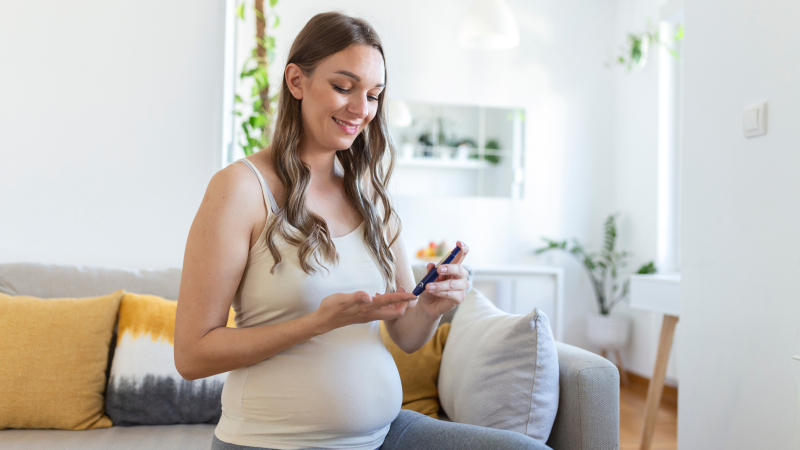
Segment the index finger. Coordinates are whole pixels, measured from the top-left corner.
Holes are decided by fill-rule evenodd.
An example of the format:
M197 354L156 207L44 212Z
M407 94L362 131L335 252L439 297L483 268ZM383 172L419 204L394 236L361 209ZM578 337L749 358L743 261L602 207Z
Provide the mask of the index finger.
M373 296L373 304L383 306L393 303L406 302L414 300L418 297L411 293L404 293L398 292L396 293L389 293Z
M464 260L466 256L469 251L469 247L462 241L458 241L456 245L462 249L459 252L455 257L449 264L459 264Z

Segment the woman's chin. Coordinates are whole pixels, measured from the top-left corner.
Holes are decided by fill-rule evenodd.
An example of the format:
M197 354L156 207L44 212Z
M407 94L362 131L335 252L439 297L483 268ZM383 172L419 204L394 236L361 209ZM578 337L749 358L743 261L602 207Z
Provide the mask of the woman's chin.
M355 139L355 138L348 139L346 138L344 139L337 139L333 140L333 144L332 147L337 149L338 150L344 150L349 149L352 145Z

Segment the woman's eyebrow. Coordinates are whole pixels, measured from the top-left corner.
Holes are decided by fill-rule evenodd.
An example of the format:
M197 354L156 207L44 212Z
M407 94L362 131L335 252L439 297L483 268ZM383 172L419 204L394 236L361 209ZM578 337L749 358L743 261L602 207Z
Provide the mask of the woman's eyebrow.
M354 79L358 82L360 82L361 78L351 72L343 70L342 70L334 72L337 74L340 74L348 76ZM385 87L385 84L381 83L382 84L378 84L374 87Z

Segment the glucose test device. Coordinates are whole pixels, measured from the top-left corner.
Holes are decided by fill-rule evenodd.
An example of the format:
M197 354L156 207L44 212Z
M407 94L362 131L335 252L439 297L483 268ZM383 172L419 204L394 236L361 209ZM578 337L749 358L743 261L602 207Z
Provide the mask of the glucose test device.
M425 286L429 283L437 279L439 275L437 271L438 267L442 264L449 264L455 257L460 251L460 247L456 246L453 250L435 265L435 267L431 269L415 288L412 293L417 296L418 296L425 290Z

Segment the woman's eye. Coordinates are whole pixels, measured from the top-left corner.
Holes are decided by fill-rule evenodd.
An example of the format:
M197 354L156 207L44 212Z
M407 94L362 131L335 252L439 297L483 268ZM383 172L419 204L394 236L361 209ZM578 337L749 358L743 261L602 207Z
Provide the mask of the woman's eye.
M343 88L337 85L333 84L332 83L333 88L338 92L343 93L349 93L350 89ZM377 96L368 96L369 101L377 101L379 100Z

